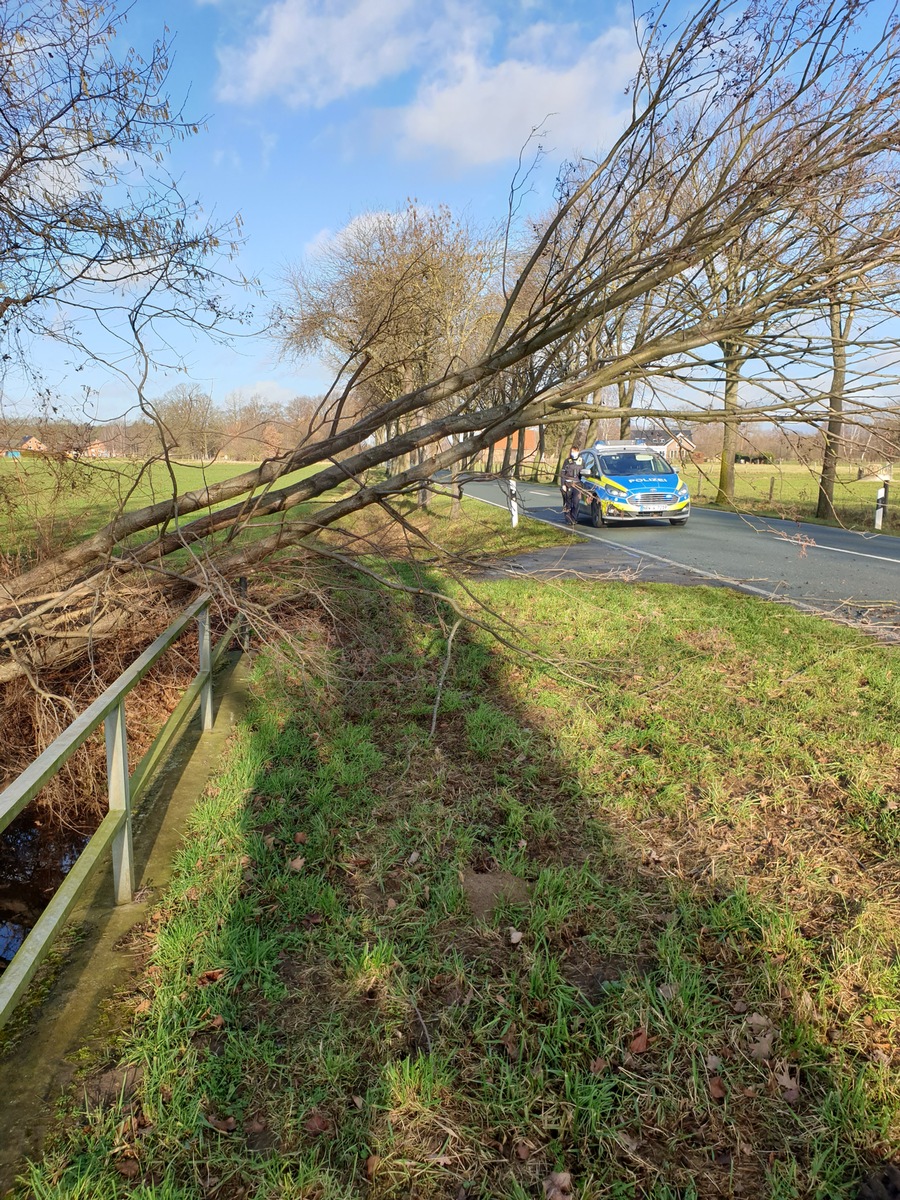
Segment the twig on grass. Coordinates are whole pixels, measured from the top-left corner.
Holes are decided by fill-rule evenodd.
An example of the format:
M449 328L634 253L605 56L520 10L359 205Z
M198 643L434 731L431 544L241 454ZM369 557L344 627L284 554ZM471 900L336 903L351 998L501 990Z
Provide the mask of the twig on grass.
M433 1056L433 1047L430 1036L422 1015L411 994L409 1000L424 1036L429 1056Z
M434 737L443 687L450 663L453 639L462 622L462 618L458 618L455 622L448 637L445 658L437 686L430 732L429 737Z

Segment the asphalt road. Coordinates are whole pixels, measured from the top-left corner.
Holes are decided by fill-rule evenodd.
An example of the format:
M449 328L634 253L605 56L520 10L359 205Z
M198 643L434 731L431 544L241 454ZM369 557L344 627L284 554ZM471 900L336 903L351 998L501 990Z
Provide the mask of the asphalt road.
M604 545L651 563L660 562L700 572L772 598L787 599L827 611L840 610L852 616L853 610L881 605L897 610L889 615L892 624L900 615L900 538L872 533L862 534L820 525L694 508L685 527L673 527L666 521L649 520L594 530L585 515L578 527L578 533L596 543L598 560L604 558ZM519 484L518 490L528 516L565 527L558 490L547 485ZM507 501L499 483L467 483L465 494L505 508Z

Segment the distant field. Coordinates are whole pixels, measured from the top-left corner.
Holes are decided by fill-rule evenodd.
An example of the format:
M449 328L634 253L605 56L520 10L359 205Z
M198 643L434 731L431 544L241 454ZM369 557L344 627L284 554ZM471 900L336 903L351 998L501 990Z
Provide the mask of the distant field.
M238 462L186 463L169 466L158 462L148 468L134 460L52 461L36 458L16 460L0 459L0 542L7 556L28 558L36 551L44 554L98 530L120 511L127 511L165 499L173 494L201 488L238 475L254 464ZM305 472L298 472L281 483L301 477Z
M785 517L808 519L814 516L817 498L818 478L807 466L797 463L778 465L737 464L735 471L735 499L738 507ZM873 529L876 492L882 486L879 480L869 477L858 481L856 467L844 466L840 469L835 491L835 506L840 522L852 528ZM709 503L714 499L718 480L719 462L713 460L700 464L689 464L681 471L696 502ZM885 529L900 530L900 477L892 487Z

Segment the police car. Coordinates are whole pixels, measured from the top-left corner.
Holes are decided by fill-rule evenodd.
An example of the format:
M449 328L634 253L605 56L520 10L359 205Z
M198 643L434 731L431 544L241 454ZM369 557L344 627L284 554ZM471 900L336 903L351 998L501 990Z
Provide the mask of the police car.
M623 521L631 521L649 518L667 518L672 525L685 525L690 515L690 499L688 489L675 468L649 447L639 442L620 442L616 443L596 443L592 449L583 451L580 457L582 491L581 504L589 508L591 523L596 527Z

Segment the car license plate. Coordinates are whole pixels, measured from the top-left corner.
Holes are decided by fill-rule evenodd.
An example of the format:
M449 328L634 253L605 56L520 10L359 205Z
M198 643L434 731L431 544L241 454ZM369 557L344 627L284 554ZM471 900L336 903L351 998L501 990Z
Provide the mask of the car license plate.
M640 508L642 512L664 512L667 510L668 506L664 504L657 504L653 505L644 505Z

